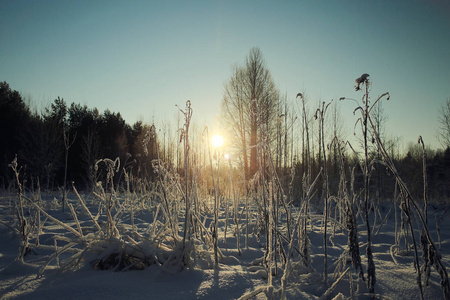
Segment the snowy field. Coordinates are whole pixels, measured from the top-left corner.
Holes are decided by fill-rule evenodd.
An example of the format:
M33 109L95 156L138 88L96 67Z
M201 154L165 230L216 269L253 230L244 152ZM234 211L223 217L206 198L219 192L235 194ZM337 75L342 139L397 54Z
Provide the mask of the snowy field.
M284 288L286 299L350 299L370 299L365 281L360 279L348 256L348 233L337 214L331 216L327 234L328 270L327 285L323 279L323 230L320 206L312 205L307 219L307 233L309 240L309 267L304 266L295 250L289 255L290 244L283 240L278 240L290 257L288 267L281 257L272 260L272 288L268 289L268 265L264 263L265 235L260 227L257 205L249 206L248 215L242 200L234 203L221 203L218 218L218 268L214 268L214 248L211 240L214 221L213 201L204 202L204 207L194 216L201 216L194 225L196 234L186 240L184 252L181 248L185 213L181 207L171 203L173 215L171 220L178 223L171 225L160 201L150 198L117 196L116 200L88 195L75 196L72 192L68 198L73 211L66 205L65 211L53 195L45 195L36 200L31 195L23 201L34 201L37 205L24 204L28 230L26 250L22 260L18 258L22 245L14 209L17 194L2 195L0 202L0 299L234 299L243 298L266 299L272 290L274 299L281 299ZM401 212L398 203L382 202L371 212L372 246L376 270L375 299L421 299L414 264L414 250L411 237L406 229L402 232ZM448 270L450 255L450 214L448 204L429 204L428 214L430 234L441 254L444 265ZM423 285L424 299L443 299L439 274L432 268L428 285ZM366 233L362 216L357 214L359 243L364 276L367 272ZM415 221L415 235L419 250L420 265L423 266L419 222ZM292 206L292 224L297 224L298 207ZM190 256L188 260L179 257L183 252ZM285 218L280 207L280 225ZM396 231L398 235L397 246L395 237Z

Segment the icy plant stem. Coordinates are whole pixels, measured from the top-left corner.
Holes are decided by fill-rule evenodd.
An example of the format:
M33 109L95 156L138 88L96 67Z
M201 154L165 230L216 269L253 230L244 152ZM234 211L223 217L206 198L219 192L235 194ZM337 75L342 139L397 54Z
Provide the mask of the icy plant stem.
M328 178L327 168L326 151L325 143L324 138L325 137L324 132L325 127L324 124L324 117L327 109L331 102L325 106L325 102L322 102L322 107L316 110L315 118L319 117L320 125L319 123L321 136L319 139L320 142L319 147L322 148L323 158L323 164L324 186L323 184L324 190L324 221L323 219L324 225L323 237L324 257L324 284L327 285L328 274L327 273L327 263L328 259L327 246L327 234L328 212L328 201L329 197Z
M441 241L440 228L438 219L436 215L435 216L435 220L436 228L438 239L439 249L441 249Z
M239 217L239 203L238 198L236 194L232 180L231 166L231 162L232 161L228 160L228 164L229 182L230 198L229 196L230 201L232 196L233 198L233 211L235 227L236 237L236 244L239 255L241 255L240 242L240 235L239 220L238 215ZM226 220L226 225L228 222L228 201L226 204L227 209ZM226 235L226 230L225 233Z
M249 229L249 212L248 201L248 197L246 194L245 198L245 202L246 220L246 229L245 244L245 248L248 249L248 245Z
M228 193L228 196L225 200L224 198L225 204L225 222L224 235L224 239L223 239L225 246L226 244L227 232L228 228L229 210L229 201L231 200L231 196L229 191Z
M74 191L78 198L82 206L85 210L91 219L98 230L98 231L102 231L102 230L100 226L87 207L82 199L74 185L74 183L72 186Z
M189 185L189 172L190 164L189 160L190 156L190 151L189 130L192 114L191 102L188 99L186 102L186 107L184 111L180 109L183 114L185 119L185 123L183 128L181 137L184 142L184 159L185 185L184 190L185 210L184 229L182 245L183 245L183 258L185 262L187 258L185 253L186 245L186 239L190 239L191 232L190 219L190 210Z
M422 136L419 136L418 143L421 144L422 148L422 152L423 172L423 187L424 185L423 191L424 207L424 211L425 223L428 224L428 206L427 187L427 161L426 156L427 158L424 142Z
M282 289L280 298L284 300L286 297L287 278L289 277L291 266L291 258L293 251L293 249L294 237L296 233L296 229L300 227L300 220L294 227L294 229L292 234L292 238L290 239L288 251L287 256L287 260L285 266L284 273L281 279L281 287Z
M368 145L367 138L368 130L368 126L367 122L369 110L369 86L367 80L364 88L366 88L364 105L363 120L363 127L364 149L364 208L365 220L367 232L367 244L368 274L368 284L370 294L375 292L374 288L376 280L375 277L375 265L373 261L373 258L371 246L371 231L369 221L369 168Z
M406 215L408 224L410 228L411 232L411 235L413 242L415 257L415 266L417 273L417 282L420 292L420 297L422 300L424 299L423 292L421 277L421 273L418 253L416 239L414 233L414 229L412 223L410 214L411 212L410 205L410 201L409 197L406 197L406 200L402 206Z
M238 299L241 300L245 300L252 299L259 294L264 292L266 291L268 287L266 286L261 286L256 289L257 290L251 291L243 295Z
M217 210L218 202L218 195L216 187L216 183L215 183L213 166L211 154L211 150L208 142L208 152L209 156L210 164L210 168L213 185L214 193L214 221L213 234L214 256L214 265L217 270L219 266L218 263L218 239L217 235L218 217L218 208ZM209 141L208 131L208 127L205 128L207 140L208 141Z
M63 213L65 209L65 205L67 205L67 180L68 160L68 155L70 147L74 144L76 137L76 132L75 134L72 141L70 143L69 138L69 134L65 128L64 127L63 133L63 137L65 149L65 162L64 175L63 192L62 207Z
M239 256L240 254L241 256L240 238L240 231L238 215L239 213L239 203L236 195L233 195L234 199L234 221L236 228L236 244Z
M185 243L187 238L189 238L189 232L188 234L189 226L190 201L189 194L189 137L188 133L189 127L189 121L187 118L186 121L184 136L184 155L185 187L184 191L185 195L185 214L184 227L183 244L183 248L185 248Z
M319 299L319 300L323 300L328 299L331 294L339 283L344 277L350 269L351 268L347 268L339 277L327 290Z
M76 213L72 205L73 204L68 203L68 206L70 210L76 224L81 237L83 236L83 232L80 224Z
M430 273L430 268L431 266L429 258L429 244L426 238L425 228L423 228L421 232L420 238L422 250L423 268L418 272L423 272L425 277L425 284L427 287L429 283ZM425 222L428 226L428 214L427 179L427 173L426 152L424 142L421 135L419 136L418 143L422 145L423 177L423 192L424 208Z
M268 262L269 266L268 283L269 286L272 286L272 279L273 281L272 271L273 263L272 265L273 257L273 246L272 248L273 242L273 234L272 230L273 224L273 201L272 197L269 197L269 213L268 228L269 232L268 251L268 256L269 258Z
M169 223L172 234L174 240L176 240L177 233L174 226L174 222L172 220L172 216L169 204L167 195L167 191L163 178L161 163L160 157L159 154L159 148L158 143L155 143L156 149L157 158L158 180L159 183L162 191L164 203L164 207L166 212L165 214ZM151 126L151 134L155 135L155 140L157 140L156 130L155 126ZM132 212L134 214L133 209ZM133 217L132 220L134 219Z
M35 207L36 208L49 219L55 223L59 225L67 230L71 232L76 236L80 238L82 238L82 235L77 231L68 225L60 221L47 213L41 208L36 204L34 202L33 204Z
M394 199L395 219L395 245L398 246L399 246L399 241L398 225L398 221L397 204L397 194L398 184L396 180L395 185Z

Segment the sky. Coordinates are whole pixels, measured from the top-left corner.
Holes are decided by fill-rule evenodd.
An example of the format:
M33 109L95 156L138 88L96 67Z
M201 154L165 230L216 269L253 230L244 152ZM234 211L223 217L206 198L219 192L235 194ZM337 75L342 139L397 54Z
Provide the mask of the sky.
M231 76L234 65L243 65L251 47L259 47L278 88L293 103L298 92L304 92L312 103L345 97L360 99L362 95L354 90L355 79L364 73L368 73L372 82L371 100L385 92L390 92L390 100L382 105L387 117L386 130L389 135L400 137L402 144L416 143L419 134L430 147L439 147L437 136L439 109L450 96L450 1L420 1L411 0L385 1L143 1L48 1L0 0L0 81L7 81L11 88L20 92L38 109L48 106L57 97L103 111L107 109L120 113L130 125L139 120L150 123L175 120L178 110L175 105L184 108L186 100L191 100L194 122L216 128L225 84ZM357 117L352 114L355 104L351 101L341 102L339 106L348 130L352 131Z

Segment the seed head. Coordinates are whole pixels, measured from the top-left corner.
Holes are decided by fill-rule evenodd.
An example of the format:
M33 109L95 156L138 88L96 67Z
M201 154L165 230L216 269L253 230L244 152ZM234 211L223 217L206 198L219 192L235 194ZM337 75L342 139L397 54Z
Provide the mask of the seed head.
M368 82L368 78L370 75L366 73L362 74L359 78L358 77L355 81L357 85L355 86L355 90L358 91L360 90L360 85L364 83L367 83Z

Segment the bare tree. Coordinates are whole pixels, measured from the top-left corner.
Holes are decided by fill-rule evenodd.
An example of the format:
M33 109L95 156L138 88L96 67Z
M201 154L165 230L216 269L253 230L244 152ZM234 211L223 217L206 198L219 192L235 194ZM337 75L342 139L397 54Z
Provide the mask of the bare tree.
M261 133L259 128L266 128L270 137L276 133L277 104L279 100L279 93L276 87L269 70L267 69L260 49L256 48L252 48L246 59L244 66L235 67L232 75L225 87L222 105L222 116L226 127L229 131L228 135L235 151L242 160L243 166L247 180L254 175L258 168L257 157L257 147L258 138ZM271 138L268 140L275 140Z
M68 160L69 150L74 143L76 139L76 132L71 138L69 132L65 127L63 133L63 137L65 152L64 175L63 190L62 208L63 212L65 211L65 207L67 202L67 178L68 164Z
M100 157L100 149L101 147L100 138L95 127L92 128L89 128L86 135L82 137L81 144L82 153L81 158L81 162L86 173L88 178L88 184L91 189L95 186L96 180L95 163Z
M43 123L39 118L35 118L30 124L28 128L21 134L21 139L26 146L21 149L19 156L23 161L26 166L29 173L40 178L41 182L45 182L46 189L50 189L57 172L63 165L63 156L64 150L62 140L61 128L58 123L51 122Z
M298 92L296 98L300 97L301 102L302 128L302 163L305 169L307 167L306 176L306 186L309 186L311 180L312 168L311 156L310 137L310 133L311 131L308 125L311 123L311 119L310 113L307 107L307 99L304 94Z
M446 102L442 105L440 110L439 113L439 118L438 118L440 125L438 131L438 139L441 145L445 148L446 148L450 147L450 98L447 98Z
M386 145L386 139L385 126L388 118L385 113L383 107L383 102L379 101L373 106L371 113L371 118L376 130L376 133L372 131L372 145L371 149L372 155L376 160L381 160L382 156L380 150L374 142L375 134L377 133L382 143ZM384 194L383 184L386 171L386 169L380 168L375 168L375 178L371 179L375 181L376 188L375 192L379 202L381 196L387 197Z
M339 182L340 174L339 164L340 160L338 156L340 151L344 151L344 149L341 150L337 147L340 147L338 143L331 142L330 145L330 152L332 164L329 171L330 181L330 188L332 192L336 194L338 190L339 186ZM336 139L337 141L341 141L345 140L345 136L343 122L341 113L337 102L333 102L332 106L331 119L331 125L329 129L332 133L331 140Z

